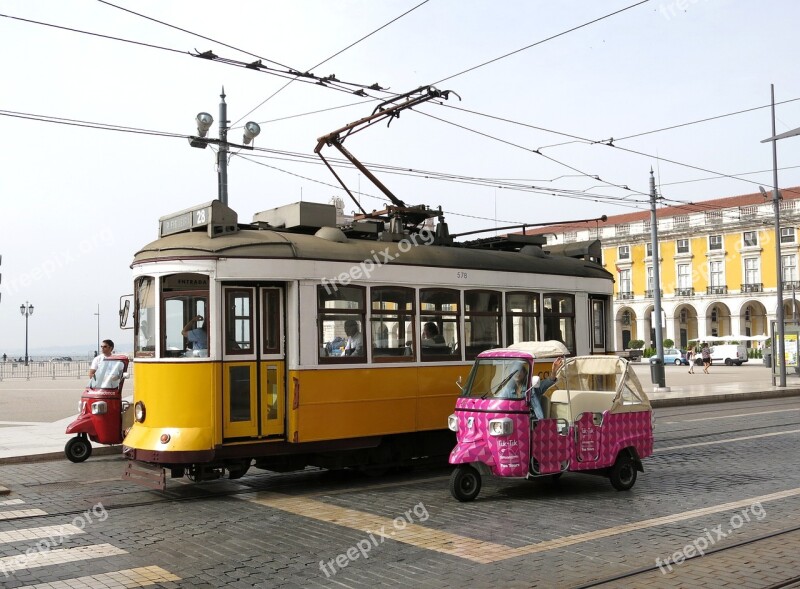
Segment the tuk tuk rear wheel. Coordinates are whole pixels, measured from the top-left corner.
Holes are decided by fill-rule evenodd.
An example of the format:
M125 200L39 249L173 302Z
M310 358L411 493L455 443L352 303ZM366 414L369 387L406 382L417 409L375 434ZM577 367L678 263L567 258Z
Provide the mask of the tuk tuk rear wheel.
M614 488L619 491L626 491L633 487L637 478L637 473L636 466L630 456L624 451L618 457L610 472L609 477L611 483Z
M90 457L92 453L92 445L86 437L76 436L68 441L65 447L65 453L67 458L74 463L79 463L84 461Z
M479 472L471 465L458 465L452 473L450 479L450 491L453 497L459 501L464 502L468 502L474 500L479 494L481 487L481 477Z

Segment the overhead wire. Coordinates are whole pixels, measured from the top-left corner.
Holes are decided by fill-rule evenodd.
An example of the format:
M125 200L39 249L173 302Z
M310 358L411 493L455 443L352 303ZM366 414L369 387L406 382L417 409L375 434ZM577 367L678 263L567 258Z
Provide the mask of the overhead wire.
M422 0L424 1L386 23L342 49L313 66L309 70L314 69L322 65L355 46L361 42L402 18L428 2L430 0ZM232 124L235 125L256 110L262 106L283 90L295 80L291 80L274 92L263 101L249 111Z

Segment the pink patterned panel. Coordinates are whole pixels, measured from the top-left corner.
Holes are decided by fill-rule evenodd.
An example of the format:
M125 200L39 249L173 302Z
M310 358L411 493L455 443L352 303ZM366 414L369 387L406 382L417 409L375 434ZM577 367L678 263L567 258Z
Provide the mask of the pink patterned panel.
M528 472L529 449L529 410L525 400L462 398L457 399L456 414L458 422L457 445L450 454L449 463L454 464L481 462L489 466L495 475L506 477L524 477ZM493 436L488 434L488 424L491 419L507 418L512 420L513 430L512 435L502 436Z
M599 454L602 442L601 439L603 430L602 426L595 425L592 412L585 412L581 414L576 422L577 442L576 449L576 459L580 462L595 462L599 459Z
M538 420L533 433L533 456L538 462L540 474L554 473L561 471L561 463L568 460L572 457L573 447L571 431L566 435L561 435L558 430L559 422L555 419Z
M611 414L604 411L601 427L600 443L597 461L574 462L570 470L583 470L607 467L613 465L620 451L628 447L633 447L640 458L644 458L652 454L653 442L650 411Z

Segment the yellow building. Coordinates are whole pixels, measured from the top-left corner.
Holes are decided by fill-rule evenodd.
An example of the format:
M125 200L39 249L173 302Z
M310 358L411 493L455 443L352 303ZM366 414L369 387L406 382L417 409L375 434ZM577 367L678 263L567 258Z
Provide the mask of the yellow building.
M756 193L657 209L663 338L674 340L676 346L685 349L690 341L716 336L737 336L750 345L769 334L770 322L776 318L777 302L776 239L774 227L774 208L770 192L768 198ZM607 221L594 227L581 224L545 228L534 232L548 234L548 246L556 248L573 243L601 240L604 267L617 277L613 305L616 350L626 349L630 340L644 340L646 348L654 346L653 258L651 240L650 210L608 217ZM784 294L784 315L789 322L798 311L794 290L800 291L797 266L799 250L797 228L800 223L800 188L783 189L780 205L780 253Z

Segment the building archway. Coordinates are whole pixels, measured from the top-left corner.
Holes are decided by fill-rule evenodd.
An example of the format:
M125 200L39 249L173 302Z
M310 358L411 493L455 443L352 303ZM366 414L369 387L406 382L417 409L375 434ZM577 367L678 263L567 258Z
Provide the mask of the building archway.
M637 324L637 317L635 311L629 307L622 307L617 311L615 323L616 331L616 341L621 343L621 350L629 349L629 344L631 340L638 339L636 326Z
M674 312L673 321L673 332L675 336L675 346L681 349L687 349L689 342L698 338L698 316L697 311L693 305L687 303L677 306Z
M731 313L730 309L726 304L719 302L713 302L707 308L705 314L705 332L706 336L715 337L720 337L728 335L732 335L731 328Z

